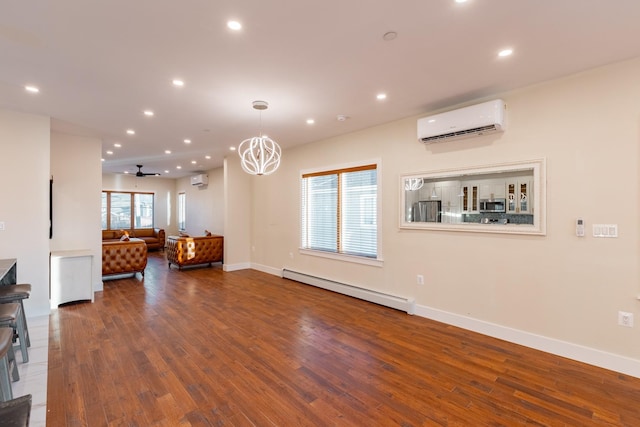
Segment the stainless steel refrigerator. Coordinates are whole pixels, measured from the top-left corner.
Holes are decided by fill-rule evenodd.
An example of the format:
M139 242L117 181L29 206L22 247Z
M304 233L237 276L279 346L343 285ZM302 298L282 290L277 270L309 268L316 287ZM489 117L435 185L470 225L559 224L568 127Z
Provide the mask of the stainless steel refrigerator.
M413 204L412 213L413 218L413 222L441 222L441 201L418 201Z

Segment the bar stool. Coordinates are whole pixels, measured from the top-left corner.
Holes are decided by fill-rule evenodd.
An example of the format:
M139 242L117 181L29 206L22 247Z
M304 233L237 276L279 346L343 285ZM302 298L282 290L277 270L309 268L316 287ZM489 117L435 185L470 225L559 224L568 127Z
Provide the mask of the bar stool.
M13 352L13 328L0 328L0 401L7 401L13 398L10 373L9 374L11 364L9 360L10 353ZM13 368L15 371L15 358Z
M15 284L9 285L0 286L0 304L7 303L20 303L21 308L20 315L21 315L24 327L24 340L27 347L30 347L30 340L23 300L30 298L31 288L31 284Z
M32 394L28 394L5 402L0 402L0 419L3 423L2 425L17 427L29 427L30 415L32 403Z
M20 304L14 303L4 303L0 305L0 327L11 327L17 334L19 342L19 346L22 354L22 359L23 363L27 363L29 359L25 337L25 333L23 320L23 316L20 315L21 308Z

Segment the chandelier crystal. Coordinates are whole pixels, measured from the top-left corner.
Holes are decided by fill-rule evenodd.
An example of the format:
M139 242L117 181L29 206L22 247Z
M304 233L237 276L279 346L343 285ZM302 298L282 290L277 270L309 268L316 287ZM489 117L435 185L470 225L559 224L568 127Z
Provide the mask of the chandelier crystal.
M280 164L281 152L280 146L272 139L260 133L260 136L247 139L242 142L238 148L238 153L241 159L241 166L245 172L254 175L269 175L276 171ZM268 103L264 101L253 101L253 108L260 111L268 108Z

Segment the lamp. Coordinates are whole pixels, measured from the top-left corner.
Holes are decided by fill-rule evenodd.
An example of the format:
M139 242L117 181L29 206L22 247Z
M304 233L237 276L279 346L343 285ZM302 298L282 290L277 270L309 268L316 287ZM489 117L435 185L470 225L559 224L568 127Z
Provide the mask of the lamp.
M281 152L281 148L275 141L268 137L262 135L260 130L260 136L250 138L243 141L238 148L238 153L241 159L241 166L245 172L254 175L269 175L276 171L280 164ZM268 103L264 101L253 101L253 108L260 111L268 109Z
M411 178L405 180L405 190L408 191L414 191L418 190L422 188L424 183L423 178Z

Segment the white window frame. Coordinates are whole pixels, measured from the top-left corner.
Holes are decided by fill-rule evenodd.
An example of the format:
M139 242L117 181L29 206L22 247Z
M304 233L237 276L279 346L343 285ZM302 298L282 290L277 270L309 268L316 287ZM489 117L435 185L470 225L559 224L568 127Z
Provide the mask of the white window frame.
M376 194L376 239L377 251L376 258L322 251L304 248L300 246L298 250L299 254L331 259L354 263L379 267L383 267L382 228L382 162L380 158L342 164L331 165L317 168L301 170L299 176L299 199L301 204L303 187L303 175L354 168L375 164L376 166L376 183L377 187ZM300 203L299 208L299 214L298 241L300 245L302 241L302 206Z

